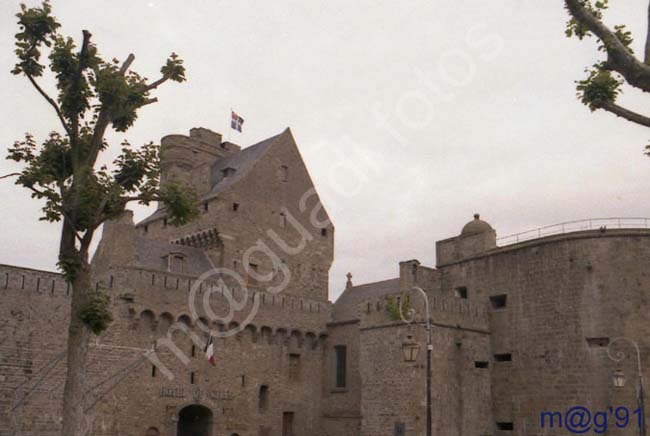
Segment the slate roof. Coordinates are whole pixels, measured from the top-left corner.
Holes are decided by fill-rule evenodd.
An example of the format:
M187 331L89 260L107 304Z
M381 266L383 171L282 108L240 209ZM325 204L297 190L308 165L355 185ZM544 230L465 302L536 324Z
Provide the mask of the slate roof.
M332 316L334 322L349 321L358 319L359 304L366 300L373 299L378 299L384 296L399 292L399 278L395 278L387 280L360 285L347 288L334 304Z
M161 241L140 237L136 237L136 257L135 262L137 267L162 271L168 271L168 266L166 256L171 253L182 253L185 257L186 261L184 262L185 268L184 274L188 274L198 276L214 268L204 251L198 248L168 243Z
M211 177L212 187L211 192L203 196L204 199L212 198L239 181L252 169L254 165L264 154L270 147L282 134L278 134L247 148L232 156L218 160L211 168L212 178ZM223 178L222 171L227 168L233 168L235 171L233 175Z
M210 192L202 194L200 200L203 201L211 199L217 196L226 189L239 181L253 168L255 164L278 138L284 134L288 129L283 132L244 149L232 156L217 160L213 165L211 169L211 176L212 188ZM164 217L167 215L165 209L158 209L153 214L136 224L140 226ZM234 174L225 178L222 175L222 170L229 167L235 170Z

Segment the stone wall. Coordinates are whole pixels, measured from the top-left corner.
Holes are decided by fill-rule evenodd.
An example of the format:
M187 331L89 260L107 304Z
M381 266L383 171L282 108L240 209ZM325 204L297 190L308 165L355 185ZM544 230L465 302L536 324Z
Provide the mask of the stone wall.
M484 255L479 255L441 268L444 278L443 292L450 296L458 286L466 286L470 297L490 301L490 297L507 295L506 307L498 307L494 300L489 311L491 338L490 345L494 419L496 423L512 423L514 430L496 430L496 434L566 434L567 429L540 428L541 411L565 411L574 405L585 406L595 411L607 410L609 406L625 406L632 410L636 408L634 377L636 364L633 349L623 346L628 358L619 365L607 359L606 346L609 340L622 335L639 342L645 368L650 368L650 313L648 309L650 282L647 267L650 256L650 231L607 230L572 233L545 238L502 248ZM624 370L630 383L624 390L612 389L611 374L618 366ZM635 434L638 430L634 425L622 430L615 427L610 421L608 434ZM497 355L511 354L512 361L495 361Z

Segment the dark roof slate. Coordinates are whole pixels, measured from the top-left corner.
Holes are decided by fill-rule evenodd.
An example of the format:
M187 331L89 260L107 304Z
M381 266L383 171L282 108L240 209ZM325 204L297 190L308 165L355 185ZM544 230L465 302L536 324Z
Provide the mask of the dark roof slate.
M332 321L336 322L349 321L359 319L358 315L359 305L366 300L377 299L395 293L399 291L399 278L392 279L359 285L346 289L334 304L332 316Z
M236 154L216 161L211 168L211 176L212 188L210 192L202 194L200 200L203 201L211 199L217 196L226 189L239 181L253 168L255 164L264 154L276 140L286 132L284 132L266 139L254 145L247 147ZM160 208L151 215L141 221L136 225L140 226L167 216L165 208ZM222 170L226 168L232 168L236 171L229 177L222 177Z
M168 268L166 256L172 253L182 253L185 257L185 274L199 276L213 268L209 259L203 250L197 248L174 244L142 237L136 237L136 257L135 262L137 267L166 272Z

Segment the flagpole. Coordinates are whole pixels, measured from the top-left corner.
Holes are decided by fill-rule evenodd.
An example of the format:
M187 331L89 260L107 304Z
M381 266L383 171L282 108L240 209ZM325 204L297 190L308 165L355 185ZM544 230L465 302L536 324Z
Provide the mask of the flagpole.
M232 127L231 122L232 124L232 117L233 111L232 106L230 109L231 113L229 121L227 126L228 130L228 135L227 142L230 142L231 138Z

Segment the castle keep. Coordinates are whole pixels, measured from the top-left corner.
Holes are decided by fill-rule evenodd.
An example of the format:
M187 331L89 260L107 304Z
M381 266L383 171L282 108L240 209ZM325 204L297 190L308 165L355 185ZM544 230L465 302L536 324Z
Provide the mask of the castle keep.
M290 130L243 149L209 130L198 127L185 134L163 137L162 183L179 182L192 186L201 194L201 217L186 225L175 228L162 207L137 224L130 213L106 225L93 260L95 287L111 296L114 324L92 344L89 390L82 400L94 419L87 422L88 435L161 436L383 436L424 434L425 332L420 323L405 324L395 313L396 303L416 285L427 293L433 327L433 435L566 435L565 428L541 428L540 411L564 411L575 404L602 411L613 405L637 408L633 381L618 390L610 383L613 370L620 370L634 381L636 362L632 355L617 364L608 359L606 349L612 339L623 336L639 342L644 368L650 368L650 230L645 220L617 222L614 226L588 222L500 241L491 225L477 215L455 236L435 243L436 267L428 267L413 259L400 262L393 279L356 286L350 274L346 288L335 304L328 300L328 276L333 257L335 229L321 203ZM65 345L71 290L59 274L0 264L0 436L59 436L65 365ZM609 426L608 435L636 435L638 428ZM211 337L216 351L214 367L205 359L204 350ZM413 292L408 301L422 321L423 304ZM422 345L415 359L405 359L405 346Z

